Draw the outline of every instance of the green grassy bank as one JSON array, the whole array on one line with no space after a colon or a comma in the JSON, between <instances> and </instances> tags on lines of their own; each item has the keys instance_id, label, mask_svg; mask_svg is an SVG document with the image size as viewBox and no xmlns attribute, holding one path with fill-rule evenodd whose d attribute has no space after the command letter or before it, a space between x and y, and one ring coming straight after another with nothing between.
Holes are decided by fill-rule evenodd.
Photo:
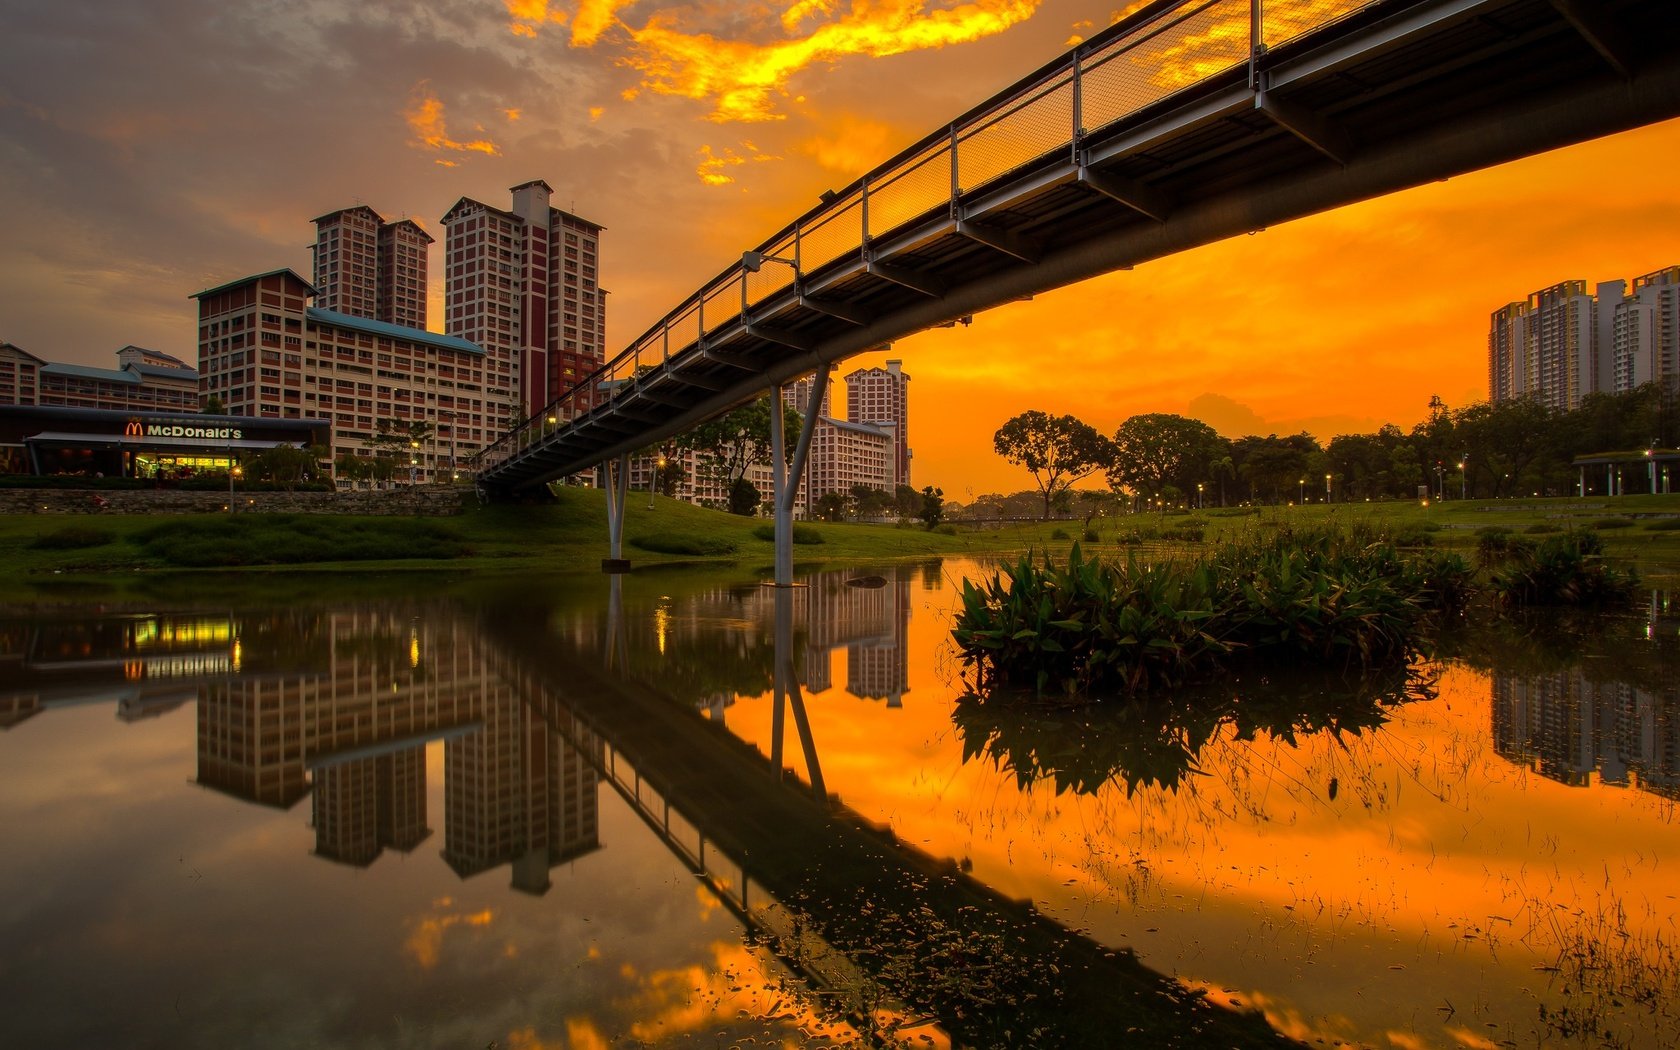
<instances>
[{"instance_id":1,"label":"green grassy bank","mask_svg":"<svg viewBox=\"0 0 1680 1050\"><path fill-rule=\"evenodd\" d=\"M0 559L11 579L46 576L97 577L145 572L234 569L263 572L330 569L353 570L482 570L517 573L595 571L608 552L604 494L593 489L567 488L549 505L468 507L453 517L396 517L294 514L0 515ZM636 567L700 561L753 571L771 566L775 552L768 521L734 516L657 496L651 509L644 494L629 501L624 532L627 556ZM808 565L915 558L1044 544L1053 527L1031 525L975 535L884 525L800 523L796 536L796 562Z\"/></svg>"},{"instance_id":2,"label":"green grassy bank","mask_svg":"<svg viewBox=\"0 0 1680 1050\"><path fill-rule=\"evenodd\" d=\"M80 578L200 570L276 572L308 570L438 570L537 573L596 571L607 551L604 495L595 489L562 489L556 503L537 506L469 506L459 517L433 518L314 515L0 515L0 561L7 569L2 587L48 576ZM1650 576L1680 575L1680 494L1580 500L1451 501L1426 507L1412 502L1213 509L1168 515L1125 515L1094 520L955 527L930 533L918 526L803 523L796 537L795 559L802 568L938 556L1008 555L1029 549L1060 549L1079 539L1088 551L1157 554L1234 539L1287 525L1370 524L1414 544L1472 551L1490 526L1533 537L1569 528L1597 528L1611 556L1632 562ZM774 556L767 522L706 510L659 496L650 510L644 496L633 496L627 508L625 555L638 567L698 562L734 566L744 572L768 572Z\"/></svg>"}]
</instances>

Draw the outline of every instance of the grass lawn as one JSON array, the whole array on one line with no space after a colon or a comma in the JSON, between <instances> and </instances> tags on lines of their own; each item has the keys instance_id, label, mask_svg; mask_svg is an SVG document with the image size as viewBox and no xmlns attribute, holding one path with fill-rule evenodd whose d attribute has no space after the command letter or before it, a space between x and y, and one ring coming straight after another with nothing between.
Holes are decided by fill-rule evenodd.
<instances>
[{"instance_id":1,"label":"grass lawn","mask_svg":"<svg viewBox=\"0 0 1680 1050\"><path fill-rule=\"evenodd\" d=\"M594 572L608 552L604 494L596 489L567 488L549 505L472 507L457 517L431 518L318 515L23 515L0 517L0 561L7 569L0 590L44 579L93 579L198 570L285 572L316 570L531 573ZM1650 577L1680 576L1680 494L1611 498L1377 503L1214 509L1168 515L1126 515L1093 521L1094 542L1078 520L976 527L957 525L954 535L908 526L812 523L801 527L794 554L800 568L949 556L1011 555L1027 549L1060 550L1079 539L1090 553L1158 556L1183 548L1198 533L1205 544L1284 526L1364 522L1439 547L1474 550L1479 530L1496 525L1527 536L1579 526L1599 529L1612 556L1631 561ZM656 496L651 510L644 495L632 494L627 505L625 555L637 568L698 562L766 576L775 555L765 519L746 519Z\"/></svg>"}]
</instances>

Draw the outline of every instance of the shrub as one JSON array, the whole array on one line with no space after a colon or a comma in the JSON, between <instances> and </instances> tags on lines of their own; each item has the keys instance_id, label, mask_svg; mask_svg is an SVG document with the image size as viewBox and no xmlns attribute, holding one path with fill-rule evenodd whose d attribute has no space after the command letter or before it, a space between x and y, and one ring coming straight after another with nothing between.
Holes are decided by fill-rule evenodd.
<instances>
[{"instance_id":1,"label":"shrub","mask_svg":"<svg viewBox=\"0 0 1680 1050\"><path fill-rule=\"evenodd\" d=\"M182 567L220 567L249 565L404 559L453 559L471 554L462 537L449 527L430 520L409 518L346 519L294 514L207 515L188 523L173 521L132 535L130 540L159 562Z\"/></svg>"},{"instance_id":2,"label":"shrub","mask_svg":"<svg viewBox=\"0 0 1680 1050\"><path fill-rule=\"evenodd\" d=\"M1501 526L1489 526L1478 530L1477 563L1484 568L1496 566L1514 557L1525 556L1533 551L1532 543L1514 534L1511 529Z\"/></svg>"},{"instance_id":3,"label":"shrub","mask_svg":"<svg viewBox=\"0 0 1680 1050\"><path fill-rule=\"evenodd\" d=\"M1099 541L1100 537L1097 529L1093 527L1086 527L1082 533L1082 538L1084 542L1089 542L1094 543Z\"/></svg>"},{"instance_id":4,"label":"shrub","mask_svg":"<svg viewBox=\"0 0 1680 1050\"><path fill-rule=\"evenodd\" d=\"M1641 526L1646 530L1653 531L1680 531L1680 518L1667 518L1648 521Z\"/></svg>"},{"instance_id":5,"label":"shrub","mask_svg":"<svg viewBox=\"0 0 1680 1050\"><path fill-rule=\"evenodd\" d=\"M37 536L30 546L35 549L48 550L66 550L83 549L106 545L115 540L115 535L107 530L83 526L69 526Z\"/></svg>"},{"instance_id":6,"label":"shrub","mask_svg":"<svg viewBox=\"0 0 1680 1050\"><path fill-rule=\"evenodd\" d=\"M1439 526L1434 523L1420 523L1407 525L1395 531L1391 538L1394 545L1401 547L1431 547L1434 542L1433 532L1438 531Z\"/></svg>"},{"instance_id":7,"label":"shrub","mask_svg":"<svg viewBox=\"0 0 1680 1050\"><path fill-rule=\"evenodd\" d=\"M964 664L976 666L975 689L1026 688L1040 696L1127 693L1174 686L1222 671L1232 659L1307 661L1337 667L1401 666L1416 651L1421 622L1427 614L1459 609L1470 595L1472 570L1461 556L1441 552L1403 558L1391 543L1363 543L1346 534L1290 529L1264 540L1228 545L1188 563L1144 563L1133 557L1120 564L1085 560L1076 544L1065 568L1025 557L980 586L965 581L954 634Z\"/></svg>"},{"instance_id":8,"label":"shrub","mask_svg":"<svg viewBox=\"0 0 1680 1050\"><path fill-rule=\"evenodd\" d=\"M1564 531L1561 527L1555 524L1547 522L1531 524L1524 530L1526 534L1535 535L1555 534Z\"/></svg>"},{"instance_id":9,"label":"shrub","mask_svg":"<svg viewBox=\"0 0 1680 1050\"><path fill-rule=\"evenodd\" d=\"M1191 543L1199 543L1203 541L1204 531L1201 527L1189 526L1183 526L1159 530L1159 535L1161 539L1169 541Z\"/></svg>"},{"instance_id":10,"label":"shrub","mask_svg":"<svg viewBox=\"0 0 1680 1050\"><path fill-rule=\"evenodd\" d=\"M632 537L627 540L630 545L649 552L694 556L718 556L732 554L738 550L735 541L720 537L675 535L661 534L661 535Z\"/></svg>"},{"instance_id":11,"label":"shrub","mask_svg":"<svg viewBox=\"0 0 1680 1050\"><path fill-rule=\"evenodd\" d=\"M936 526L932 531L937 534L949 536L955 536L959 534L957 528L954 524L947 523Z\"/></svg>"},{"instance_id":12,"label":"shrub","mask_svg":"<svg viewBox=\"0 0 1680 1050\"><path fill-rule=\"evenodd\" d=\"M823 535L813 526L795 524L792 528L791 535L792 544L800 545L815 545L824 543ZM768 542L774 542L775 538L774 524L764 524L754 528L753 535L758 539Z\"/></svg>"},{"instance_id":13,"label":"shrub","mask_svg":"<svg viewBox=\"0 0 1680 1050\"><path fill-rule=\"evenodd\" d=\"M1589 527L1595 530L1609 530L1629 528L1634 526L1635 522L1631 519L1623 517L1610 517L1594 520Z\"/></svg>"},{"instance_id":14,"label":"shrub","mask_svg":"<svg viewBox=\"0 0 1680 1050\"><path fill-rule=\"evenodd\" d=\"M1051 532L1050 539L1052 540L1065 541L1071 538L1067 531L1058 527Z\"/></svg>"},{"instance_id":15,"label":"shrub","mask_svg":"<svg viewBox=\"0 0 1680 1050\"><path fill-rule=\"evenodd\" d=\"M1602 538L1592 530L1576 530L1548 538L1532 551L1492 577L1491 584L1499 600L1505 605L1517 607L1535 605L1601 606L1626 602L1631 598L1638 582L1635 574L1615 569L1604 561Z\"/></svg>"}]
</instances>

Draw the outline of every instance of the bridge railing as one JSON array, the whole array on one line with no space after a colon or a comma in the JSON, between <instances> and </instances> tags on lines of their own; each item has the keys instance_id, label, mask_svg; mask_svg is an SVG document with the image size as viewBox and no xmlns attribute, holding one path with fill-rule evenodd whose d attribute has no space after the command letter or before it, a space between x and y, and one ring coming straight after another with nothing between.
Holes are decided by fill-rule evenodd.
<instances>
[{"instance_id":1,"label":"bridge railing","mask_svg":"<svg viewBox=\"0 0 1680 1050\"><path fill-rule=\"evenodd\" d=\"M841 191L823 194L823 202L753 250L794 265L766 265L755 272L733 263L618 354L514 430L479 453L473 465L481 473L492 470L571 423L604 407L640 376L676 357L703 352L708 339L750 317L753 308L838 262L855 260L871 244L943 210L956 217L963 195L1060 154L1076 164L1085 139L1149 106L1260 58L1264 52L1385 0L1156 0L911 147Z\"/></svg>"}]
</instances>

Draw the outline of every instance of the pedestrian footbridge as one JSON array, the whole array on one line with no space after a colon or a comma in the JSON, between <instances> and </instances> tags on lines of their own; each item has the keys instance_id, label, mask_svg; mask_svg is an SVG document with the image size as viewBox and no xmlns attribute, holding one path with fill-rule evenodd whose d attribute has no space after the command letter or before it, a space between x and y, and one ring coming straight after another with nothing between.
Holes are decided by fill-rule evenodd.
<instances>
[{"instance_id":1,"label":"pedestrian footbridge","mask_svg":"<svg viewBox=\"0 0 1680 1050\"><path fill-rule=\"evenodd\" d=\"M837 361L930 327L952 323L984 309L1323 210L1680 115L1680 13L1666 0L1157 0L933 132L745 252L619 354L480 454L473 465L484 493L503 497L601 466L620 510L628 455L807 374L826 376ZM777 532L785 534L810 429L791 459L778 449Z\"/></svg>"}]
</instances>

